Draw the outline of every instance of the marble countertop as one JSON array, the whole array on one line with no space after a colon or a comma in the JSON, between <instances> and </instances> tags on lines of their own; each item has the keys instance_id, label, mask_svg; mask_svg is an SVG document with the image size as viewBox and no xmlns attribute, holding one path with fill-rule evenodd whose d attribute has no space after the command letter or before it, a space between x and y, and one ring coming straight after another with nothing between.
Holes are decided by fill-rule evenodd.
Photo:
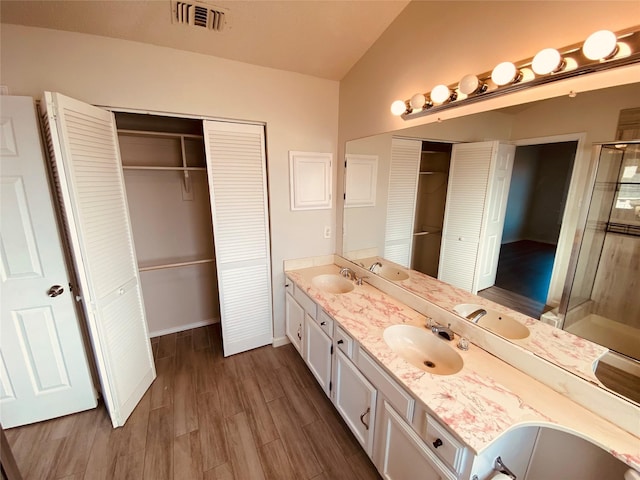
<instances>
[{"instance_id":1,"label":"marble countertop","mask_svg":"<svg viewBox=\"0 0 640 480\"><path fill-rule=\"evenodd\" d=\"M591 382L602 385L594 372L597 361L610 350L607 348L584 339L496 303L472 294L417 271L405 269L397 264L397 267L407 272L409 279L393 282L410 292L455 314L454 306L466 303L477 304L487 308L507 314L528 327L530 332L529 336L523 339L513 339L509 341L522 346L531 352L554 363L562 368ZM369 266L376 261L382 261L386 264L396 265L378 257L359 260Z\"/></svg>"},{"instance_id":2,"label":"marble countertop","mask_svg":"<svg viewBox=\"0 0 640 480\"><path fill-rule=\"evenodd\" d=\"M340 266L329 264L307 268L285 271L287 276L331 316L394 377L476 453L480 453L506 432L521 426L548 426L580 436L599 446L635 469L640 471L640 439L616 426L473 344L468 351L457 350L465 361L462 370L454 375L441 376L426 372L411 365L392 351L383 339L383 332L386 327L396 324L425 325L427 318L385 293L366 283L345 294L329 294L315 287L311 280L316 275L339 272ZM438 304L451 299L441 287L441 296L430 289L429 295L436 295ZM557 356L563 358L570 356L568 352ZM477 297L473 296L471 303L477 303ZM450 342L451 348L455 348L455 342ZM456 297L454 305L461 302Z\"/></svg>"}]
</instances>

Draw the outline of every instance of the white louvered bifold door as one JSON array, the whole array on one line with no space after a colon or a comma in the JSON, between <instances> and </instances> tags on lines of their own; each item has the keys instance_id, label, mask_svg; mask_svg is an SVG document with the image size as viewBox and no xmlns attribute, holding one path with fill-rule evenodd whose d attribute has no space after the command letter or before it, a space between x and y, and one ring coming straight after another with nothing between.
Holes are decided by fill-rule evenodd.
<instances>
[{"instance_id":1,"label":"white louvered bifold door","mask_svg":"<svg viewBox=\"0 0 640 480\"><path fill-rule=\"evenodd\" d=\"M203 122L212 213L220 302L221 321L224 357L272 343L272 314L269 231L266 174L264 126L207 120Z\"/></svg>"},{"instance_id":2,"label":"white louvered bifold door","mask_svg":"<svg viewBox=\"0 0 640 480\"><path fill-rule=\"evenodd\" d=\"M114 426L123 425L156 376L147 328L125 192L115 125L112 113L55 93L46 92L42 107L46 114L49 148L59 199L64 212L68 237L78 278L82 298L104 399Z\"/></svg>"},{"instance_id":3,"label":"white louvered bifold door","mask_svg":"<svg viewBox=\"0 0 640 480\"><path fill-rule=\"evenodd\" d=\"M480 245L489 175L492 158L497 147L498 142L461 143L453 146L447 193L438 275L440 280L473 293L477 292L478 258L478 250Z\"/></svg>"},{"instance_id":4,"label":"white louvered bifold door","mask_svg":"<svg viewBox=\"0 0 640 480\"><path fill-rule=\"evenodd\" d=\"M387 214L385 234L384 258L409 268L410 263L413 240L418 174L422 142L418 140L392 138L391 160L387 206Z\"/></svg>"}]
</instances>

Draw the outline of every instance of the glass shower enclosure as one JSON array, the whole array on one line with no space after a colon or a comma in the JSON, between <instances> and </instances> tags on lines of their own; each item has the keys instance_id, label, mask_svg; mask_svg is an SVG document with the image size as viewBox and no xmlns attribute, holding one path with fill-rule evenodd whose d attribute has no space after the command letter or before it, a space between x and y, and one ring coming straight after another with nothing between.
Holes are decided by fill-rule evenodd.
<instances>
[{"instance_id":1,"label":"glass shower enclosure","mask_svg":"<svg viewBox=\"0 0 640 480\"><path fill-rule=\"evenodd\" d=\"M583 220L584 227L574 246L569 273L558 312L564 329L574 334L604 346L635 361L640 361L640 140L635 141L600 144L595 147L597 162L591 194Z\"/></svg>"}]
</instances>

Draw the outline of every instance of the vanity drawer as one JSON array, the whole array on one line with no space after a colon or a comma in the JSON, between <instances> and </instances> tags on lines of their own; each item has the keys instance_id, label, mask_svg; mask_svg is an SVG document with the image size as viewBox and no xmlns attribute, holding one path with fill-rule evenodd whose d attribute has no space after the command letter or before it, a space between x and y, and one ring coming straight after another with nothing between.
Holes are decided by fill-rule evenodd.
<instances>
[{"instance_id":1,"label":"vanity drawer","mask_svg":"<svg viewBox=\"0 0 640 480\"><path fill-rule=\"evenodd\" d=\"M386 398L387 400L394 408L398 412L411 424L414 410L415 402L412 396L408 393L394 380L361 348L359 348L357 357L356 364L360 370L376 387Z\"/></svg>"},{"instance_id":2,"label":"vanity drawer","mask_svg":"<svg viewBox=\"0 0 640 480\"><path fill-rule=\"evenodd\" d=\"M335 326L335 334L334 338L337 348L341 350L348 358L352 359L353 355L353 339L339 326Z\"/></svg>"},{"instance_id":3,"label":"vanity drawer","mask_svg":"<svg viewBox=\"0 0 640 480\"><path fill-rule=\"evenodd\" d=\"M433 451L449 466L458 474L462 468L465 451L465 447L457 440L441 425L432 417L426 413L426 430L423 436L429 448Z\"/></svg>"},{"instance_id":4,"label":"vanity drawer","mask_svg":"<svg viewBox=\"0 0 640 480\"><path fill-rule=\"evenodd\" d=\"M294 298L313 319L317 319L317 306L315 302L307 295L296 285L294 292Z\"/></svg>"},{"instance_id":5,"label":"vanity drawer","mask_svg":"<svg viewBox=\"0 0 640 480\"><path fill-rule=\"evenodd\" d=\"M325 311L318 307L318 317L316 321L320 327L329 337L329 338L333 338L334 325L334 321Z\"/></svg>"}]
</instances>

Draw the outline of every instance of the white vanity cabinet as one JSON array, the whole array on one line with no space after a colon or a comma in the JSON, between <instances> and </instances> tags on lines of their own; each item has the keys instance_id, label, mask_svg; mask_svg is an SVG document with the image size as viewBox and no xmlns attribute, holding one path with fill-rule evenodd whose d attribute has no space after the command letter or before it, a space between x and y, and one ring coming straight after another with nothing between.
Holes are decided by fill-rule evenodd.
<instances>
[{"instance_id":1,"label":"white vanity cabinet","mask_svg":"<svg viewBox=\"0 0 640 480\"><path fill-rule=\"evenodd\" d=\"M335 406L361 445L370 457L373 453L377 390L346 356L341 349L337 349L335 357L335 370L334 379L335 385L333 402Z\"/></svg>"},{"instance_id":2,"label":"white vanity cabinet","mask_svg":"<svg viewBox=\"0 0 640 480\"><path fill-rule=\"evenodd\" d=\"M286 333L304 360L323 390L331 399L336 409L384 478L391 480L399 480L419 478L427 480L457 480L468 479L473 456L468 454L469 450L432 417L429 411L420 403L388 372L342 327L292 281L288 278L286 286Z\"/></svg>"}]
</instances>

